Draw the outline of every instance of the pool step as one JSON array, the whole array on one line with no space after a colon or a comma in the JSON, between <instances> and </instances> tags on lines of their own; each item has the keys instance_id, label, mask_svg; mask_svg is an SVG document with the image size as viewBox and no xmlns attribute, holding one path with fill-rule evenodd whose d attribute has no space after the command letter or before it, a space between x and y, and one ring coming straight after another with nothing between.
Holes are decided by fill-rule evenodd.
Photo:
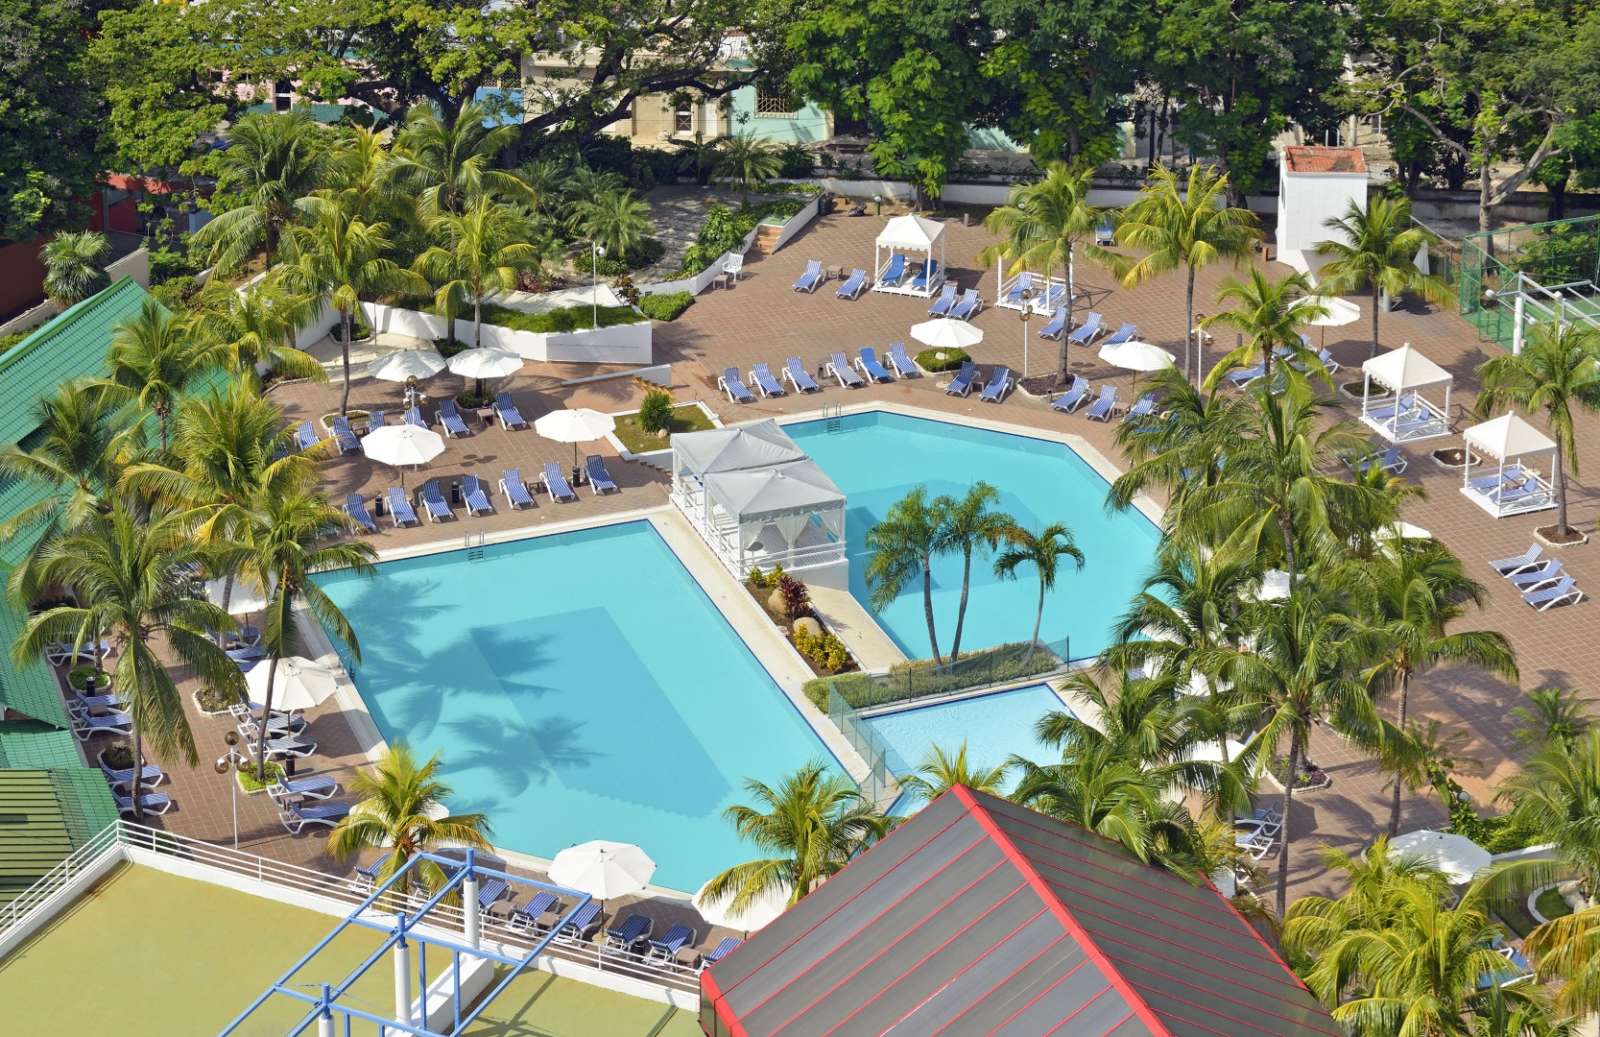
<instances>
[{"instance_id":1,"label":"pool step","mask_svg":"<svg viewBox=\"0 0 1600 1037\"><path fill-rule=\"evenodd\" d=\"M474 562L481 561L486 557L485 534L481 533L467 534L464 540L467 560Z\"/></svg>"}]
</instances>

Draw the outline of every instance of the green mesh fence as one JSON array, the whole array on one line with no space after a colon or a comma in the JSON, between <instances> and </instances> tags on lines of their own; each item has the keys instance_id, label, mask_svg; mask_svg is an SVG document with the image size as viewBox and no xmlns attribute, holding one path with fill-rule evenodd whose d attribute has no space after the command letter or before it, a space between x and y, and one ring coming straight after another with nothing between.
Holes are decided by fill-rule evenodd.
<instances>
[{"instance_id":1,"label":"green mesh fence","mask_svg":"<svg viewBox=\"0 0 1600 1037\"><path fill-rule=\"evenodd\" d=\"M1520 273L1541 287L1525 301L1525 318L1531 320L1582 317L1595 318L1600 312L1600 215L1559 221L1515 226L1471 234L1463 239L1450 277L1457 285L1459 313L1477 328L1481 337L1508 349L1513 345L1515 319L1511 303L1497 298L1497 293L1517 290Z\"/></svg>"}]
</instances>

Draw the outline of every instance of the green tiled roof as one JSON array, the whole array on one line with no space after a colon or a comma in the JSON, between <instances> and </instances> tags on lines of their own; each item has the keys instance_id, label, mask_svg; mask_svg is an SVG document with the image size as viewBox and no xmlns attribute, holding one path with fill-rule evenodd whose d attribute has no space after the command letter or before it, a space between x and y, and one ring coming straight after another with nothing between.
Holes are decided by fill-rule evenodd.
<instances>
[{"instance_id":1,"label":"green tiled roof","mask_svg":"<svg viewBox=\"0 0 1600 1037\"><path fill-rule=\"evenodd\" d=\"M56 785L48 770L0 770L0 904L8 903L49 871L75 848Z\"/></svg>"},{"instance_id":2,"label":"green tiled roof","mask_svg":"<svg viewBox=\"0 0 1600 1037\"><path fill-rule=\"evenodd\" d=\"M79 768L83 766L72 733L32 721L0 722L0 769L56 769Z\"/></svg>"},{"instance_id":3,"label":"green tiled roof","mask_svg":"<svg viewBox=\"0 0 1600 1037\"><path fill-rule=\"evenodd\" d=\"M117 819L119 813L104 776L99 770L80 766L49 771L55 786L72 845L76 849Z\"/></svg>"},{"instance_id":4,"label":"green tiled roof","mask_svg":"<svg viewBox=\"0 0 1600 1037\"><path fill-rule=\"evenodd\" d=\"M25 616L11 605L8 598L0 597L0 720L22 718L40 721L61 729L69 727L62 695L57 681L51 669L43 659L35 658L20 667L13 661L10 650L25 621ZM7 573L0 568L0 583Z\"/></svg>"}]
</instances>

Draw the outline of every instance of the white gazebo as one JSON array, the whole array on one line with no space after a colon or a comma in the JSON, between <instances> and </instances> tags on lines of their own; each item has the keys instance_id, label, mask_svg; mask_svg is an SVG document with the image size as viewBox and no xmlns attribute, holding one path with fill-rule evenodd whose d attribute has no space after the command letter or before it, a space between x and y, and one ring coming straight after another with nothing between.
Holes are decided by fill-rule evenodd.
<instances>
[{"instance_id":1,"label":"white gazebo","mask_svg":"<svg viewBox=\"0 0 1600 1037\"><path fill-rule=\"evenodd\" d=\"M1370 359L1362 363L1363 385L1361 420L1386 440L1395 444L1425 440L1450 434L1448 411L1453 376L1408 343L1400 348ZM1440 406L1424 396L1422 390L1443 388L1443 402ZM1382 391L1376 397L1372 391L1375 382Z\"/></svg>"},{"instance_id":2,"label":"white gazebo","mask_svg":"<svg viewBox=\"0 0 1600 1037\"><path fill-rule=\"evenodd\" d=\"M1066 303L1069 287L1069 277L1056 276L1023 269L1008 276L1004 257L996 261L995 306L1020 312L1025 309L1037 314L1050 315L1058 307Z\"/></svg>"},{"instance_id":3,"label":"white gazebo","mask_svg":"<svg viewBox=\"0 0 1600 1037\"><path fill-rule=\"evenodd\" d=\"M1461 492L1496 518L1554 508L1556 501L1550 480L1522 461L1527 455L1549 455L1552 475L1556 443L1516 414L1507 414L1467 429L1464 434L1467 455ZM1493 459L1495 471L1473 476L1473 462Z\"/></svg>"},{"instance_id":4,"label":"white gazebo","mask_svg":"<svg viewBox=\"0 0 1600 1037\"><path fill-rule=\"evenodd\" d=\"M915 214L907 214L889 219L876 239L875 250L873 291L929 298L935 294L946 277L944 234L944 223Z\"/></svg>"}]
</instances>

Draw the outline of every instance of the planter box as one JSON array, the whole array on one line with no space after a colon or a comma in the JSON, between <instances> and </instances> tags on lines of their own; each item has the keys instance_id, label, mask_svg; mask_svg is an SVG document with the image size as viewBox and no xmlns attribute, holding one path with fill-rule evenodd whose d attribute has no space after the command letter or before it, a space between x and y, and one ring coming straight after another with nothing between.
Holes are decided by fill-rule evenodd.
<instances>
[{"instance_id":1,"label":"planter box","mask_svg":"<svg viewBox=\"0 0 1600 1037\"><path fill-rule=\"evenodd\" d=\"M197 711L203 716L212 717L224 716L229 715L230 711L226 708L215 711L205 709L201 703L198 689L191 693L191 699Z\"/></svg>"},{"instance_id":2,"label":"planter box","mask_svg":"<svg viewBox=\"0 0 1600 1037\"><path fill-rule=\"evenodd\" d=\"M639 322L586 330L544 333L527 332L487 323L482 326L482 345L509 350L530 360L554 362L651 364L653 360L652 321L641 317ZM448 322L442 317L402 308L363 302L363 312L374 331L430 340L444 338ZM456 338L462 341L472 341L477 334L477 324L470 319L456 318Z\"/></svg>"}]
</instances>

